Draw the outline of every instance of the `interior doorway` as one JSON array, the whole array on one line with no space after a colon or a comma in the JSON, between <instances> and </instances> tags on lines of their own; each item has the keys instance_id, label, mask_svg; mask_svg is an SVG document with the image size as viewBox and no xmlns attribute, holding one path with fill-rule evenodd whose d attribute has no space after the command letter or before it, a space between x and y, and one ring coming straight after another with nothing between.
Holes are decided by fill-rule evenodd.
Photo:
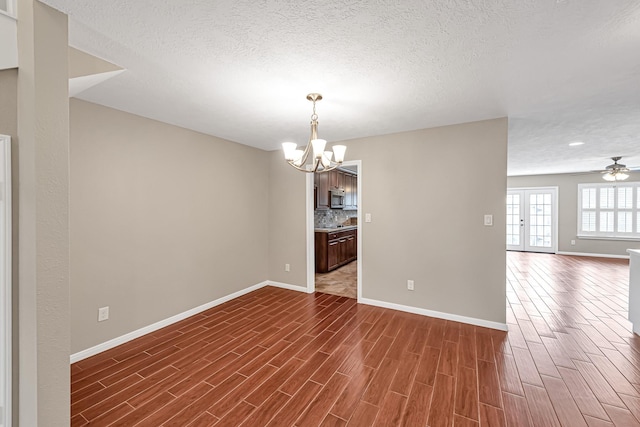
<instances>
[{"instance_id":1,"label":"interior doorway","mask_svg":"<svg viewBox=\"0 0 640 427\"><path fill-rule=\"evenodd\" d=\"M557 187L538 187L536 188L514 188L508 189L506 202L507 216L506 238L507 250L553 253L557 253L557 220L558 216L557 205Z\"/></svg>"},{"instance_id":2,"label":"interior doorway","mask_svg":"<svg viewBox=\"0 0 640 427\"><path fill-rule=\"evenodd\" d=\"M362 162L358 160L344 162L341 167L346 175L356 176L351 182L346 178L343 184L337 183L337 187L348 189L344 209L318 209L319 193L330 190L316 187L313 174L308 174L307 181L307 292L311 293L316 291L355 298L359 301L361 297L362 279L362 213ZM319 243L319 249L328 253L326 264L316 271L316 235L320 238L326 239L324 245Z\"/></svg>"}]
</instances>

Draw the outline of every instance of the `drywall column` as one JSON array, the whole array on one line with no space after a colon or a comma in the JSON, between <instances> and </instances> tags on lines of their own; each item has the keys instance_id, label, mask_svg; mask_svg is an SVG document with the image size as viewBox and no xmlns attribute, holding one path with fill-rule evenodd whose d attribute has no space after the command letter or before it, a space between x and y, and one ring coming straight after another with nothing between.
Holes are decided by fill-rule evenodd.
<instances>
[{"instance_id":1,"label":"drywall column","mask_svg":"<svg viewBox=\"0 0 640 427\"><path fill-rule=\"evenodd\" d=\"M628 319L632 322L633 333L640 335L640 250L634 249L630 249L626 251L630 254L630 266L629 289L629 310Z\"/></svg>"},{"instance_id":2,"label":"drywall column","mask_svg":"<svg viewBox=\"0 0 640 427\"><path fill-rule=\"evenodd\" d=\"M19 248L19 426L69 426L69 365L70 343L69 310L69 144L68 67L67 57L68 41L67 16L35 0L18 0L18 44L19 60L18 83L18 108Z\"/></svg>"}]
</instances>

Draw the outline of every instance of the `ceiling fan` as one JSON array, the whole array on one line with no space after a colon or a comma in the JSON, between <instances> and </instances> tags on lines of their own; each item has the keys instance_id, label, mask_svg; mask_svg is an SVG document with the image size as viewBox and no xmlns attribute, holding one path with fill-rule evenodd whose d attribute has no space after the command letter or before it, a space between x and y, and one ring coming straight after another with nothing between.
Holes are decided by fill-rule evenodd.
<instances>
[{"instance_id":1,"label":"ceiling fan","mask_svg":"<svg viewBox=\"0 0 640 427\"><path fill-rule=\"evenodd\" d=\"M598 171L603 174L603 179L609 181L619 181L626 180L629 176L628 172L636 170L640 170L640 168L629 168L625 165L617 162L623 158L621 156L611 157L614 163L606 166L605 170Z\"/></svg>"}]
</instances>

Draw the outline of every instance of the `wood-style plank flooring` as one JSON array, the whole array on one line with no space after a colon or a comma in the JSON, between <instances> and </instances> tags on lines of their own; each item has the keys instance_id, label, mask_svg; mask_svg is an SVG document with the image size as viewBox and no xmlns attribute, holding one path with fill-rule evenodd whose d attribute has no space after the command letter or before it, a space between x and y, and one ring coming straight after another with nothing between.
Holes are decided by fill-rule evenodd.
<instances>
[{"instance_id":1,"label":"wood-style plank flooring","mask_svg":"<svg viewBox=\"0 0 640 427\"><path fill-rule=\"evenodd\" d=\"M72 365L71 408L72 426L346 426L512 426L525 427L576 426L640 426L640 337L631 334L627 314L628 261L508 252L507 333L499 331L358 304L353 299L318 293L310 295L271 287L264 288L123 345Z\"/></svg>"}]
</instances>

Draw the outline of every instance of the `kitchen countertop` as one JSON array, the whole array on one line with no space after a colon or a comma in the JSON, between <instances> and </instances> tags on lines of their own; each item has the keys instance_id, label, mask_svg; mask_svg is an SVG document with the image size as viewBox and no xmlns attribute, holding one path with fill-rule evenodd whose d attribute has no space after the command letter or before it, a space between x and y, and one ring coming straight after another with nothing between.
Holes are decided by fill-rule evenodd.
<instances>
[{"instance_id":1,"label":"kitchen countertop","mask_svg":"<svg viewBox=\"0 0 640 427\"><path fill-rule=\"evenodd\" d=\"M357 225L353 225L355 226L348 226L329 228L314 228L315 232L323 232L328 233L333 232L346 231L350 230L357 229Z\"/></svg>"}]
</instances>

